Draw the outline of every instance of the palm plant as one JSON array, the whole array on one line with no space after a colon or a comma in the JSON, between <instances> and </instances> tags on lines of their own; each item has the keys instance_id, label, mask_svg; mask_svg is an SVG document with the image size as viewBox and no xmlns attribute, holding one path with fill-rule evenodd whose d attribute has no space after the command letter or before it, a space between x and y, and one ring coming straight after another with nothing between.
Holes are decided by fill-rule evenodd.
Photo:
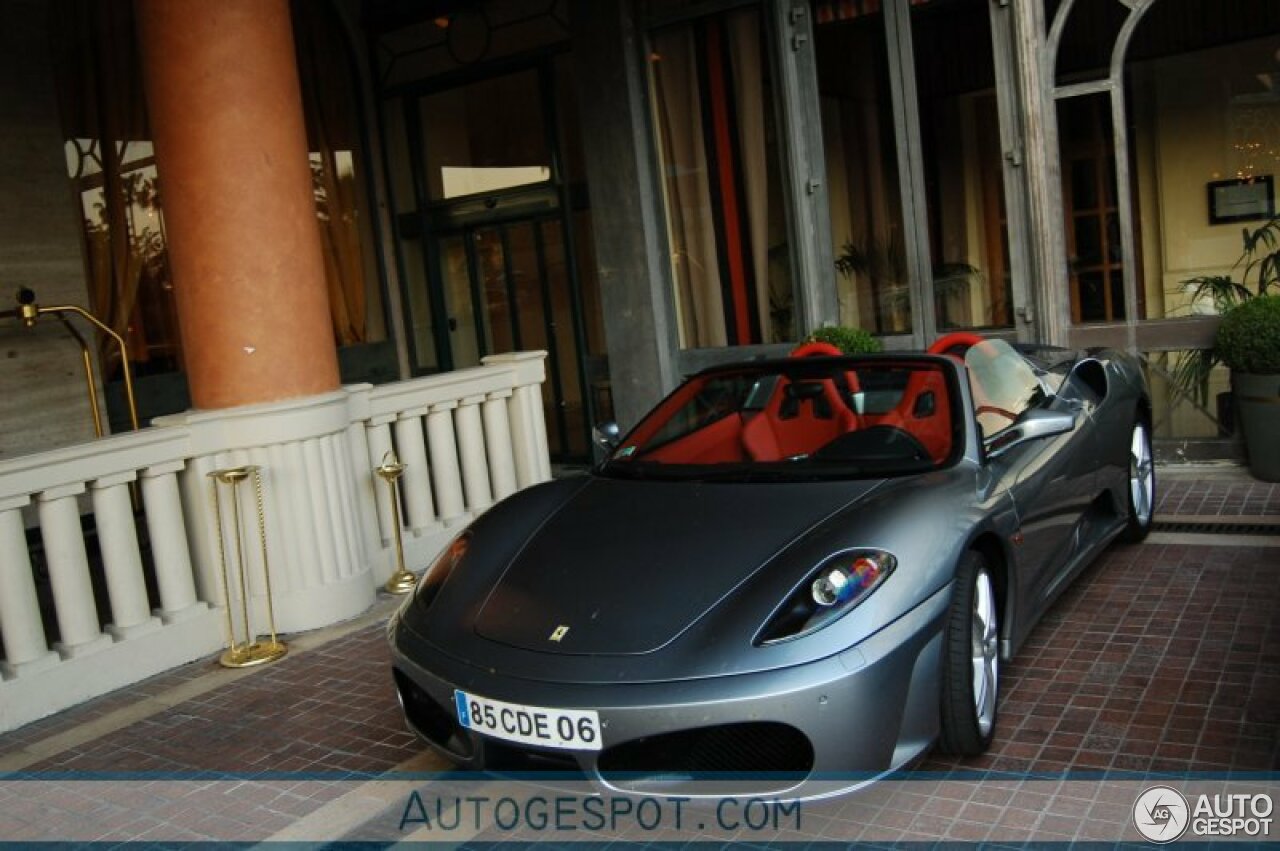
<instances>
[{"instance_id":1,"label":"palm plant","mask_svg":"<svg viewBox=\"0 0 1280 851\"><path fill-rule=\"evenodd\" d=\"M1192 300L1209 299L1220 314L1246 301L1274 290L1280 293L1280 215L1253 229L1245 227L1242 232L1243 252L1228 274L1199 276L1185 280L1183 284L1193 286ZM1217 347L1192 351L1184 355L1171 373L1174 390L1203 405L1207 402L1210 373L1222 360ZM1233 276L1238 270L1240 275L1239 281Z\"/></svg>"}]
</instances>

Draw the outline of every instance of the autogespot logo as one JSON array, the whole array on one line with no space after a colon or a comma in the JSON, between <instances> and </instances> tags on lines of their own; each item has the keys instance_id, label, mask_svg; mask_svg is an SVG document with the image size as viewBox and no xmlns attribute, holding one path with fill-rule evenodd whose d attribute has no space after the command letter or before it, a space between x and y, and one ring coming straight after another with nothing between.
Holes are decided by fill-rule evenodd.
<instances>
[{"instance_id":1,"label":"autogespot logo","mask_svg":"<svg viewBox=\"0 0 1280 851\"><path fill-rule=\"evenodd\" d=\"M1174 841L1184 834L1189 824L1189 806L1184 796L1176 790L1165 786L1155 786L1146 790L1139 795L1133 807L1133 819L1136 827L1143 837L1152 842L1161 844Z\"/></svg>"}]
</instances>

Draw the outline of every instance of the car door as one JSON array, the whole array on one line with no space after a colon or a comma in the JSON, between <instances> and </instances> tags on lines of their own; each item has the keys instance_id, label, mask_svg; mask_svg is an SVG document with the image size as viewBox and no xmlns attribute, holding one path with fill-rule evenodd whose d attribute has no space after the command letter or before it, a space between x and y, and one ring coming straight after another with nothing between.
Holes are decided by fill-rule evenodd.
<instances>
[{"instance_id":1,"label":"car door","mask_svg":"<svg viewBox=\"0 0 1280 851\"><path fill-rule=\"evenodd\" d=\"M1026 360L1009 345L995 339L972 347L966 357L978 426L985 443L996 441L1036 409L1073 414L1076 425L1067 433L1026 441L987 460L993 474L1008 484L1019 524L1015 540L1021 598L1038 608L1056 589L1079 548L1079 528L1093 498L1095 486L1092 412L1077 400L1063 399L1048 392Z\"/></svg>"}]
</instances>

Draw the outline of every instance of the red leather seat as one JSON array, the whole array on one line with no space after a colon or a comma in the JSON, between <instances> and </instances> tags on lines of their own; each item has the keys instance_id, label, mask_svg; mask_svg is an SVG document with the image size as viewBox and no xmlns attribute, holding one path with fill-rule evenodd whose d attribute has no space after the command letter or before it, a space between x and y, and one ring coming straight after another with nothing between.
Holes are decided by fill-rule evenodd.
<instances>
[{"instance_id":1,"label":"red leather seat","mask_svg":"<svg viewBox=\"0 0 1280 851\"><path fill-rule=\"evenodd\" d=\"M886 425L903 429L919 440L934 461L941 462L952 453L952 427L949 395L944 375L940 370L915 370L908 379L901 398L893 409L881 415L864 415L864 425Z\"/></svg>"},{"instance_id":2,"label":"red leather seat","mask_svg":"<svg viewBox=\"0 0 1280 851\"><path fill-rule=\"evenodd\" d=\"M779 379L778 384L765 407L748 420L742 429L742 442L748 457L758 461L775 461L794 456L810 454L836 438L857 427L857 418L830 378L791 381L784 377Z\"/></svg>"}]
</instances>

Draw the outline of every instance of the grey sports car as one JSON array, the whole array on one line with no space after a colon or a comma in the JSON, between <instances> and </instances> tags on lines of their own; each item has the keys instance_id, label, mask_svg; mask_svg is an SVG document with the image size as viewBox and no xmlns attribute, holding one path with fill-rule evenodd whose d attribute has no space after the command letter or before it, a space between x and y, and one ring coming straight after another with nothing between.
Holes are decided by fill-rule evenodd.
<instances>
[{"instance_id":1,"label":"grey sports car","mask_svg":"<svg viewBox=\"0 0 1280 851\"><path fill-rule=\"evenodd\" d=\"M1154 487L1148 391L1137 361L1121 352L1018 349L1004 342L951 334L926 353L834 357L804 346L794 357L711 368L688 379L618 442L590 475L554 481L517 493L473 522L432 565L389 625L395 681L408 722L429 744L460 766L493 770L568 769L622 792L667 794L704 773L752 779L757 793L804 796L816 779L837 774L859 783L913 762L937 742L950 753L977 754L989 746L996 721L999 672L1055 598L1113 539L1142 539L1151 527Z\"/></svg>"}]
</instances>

